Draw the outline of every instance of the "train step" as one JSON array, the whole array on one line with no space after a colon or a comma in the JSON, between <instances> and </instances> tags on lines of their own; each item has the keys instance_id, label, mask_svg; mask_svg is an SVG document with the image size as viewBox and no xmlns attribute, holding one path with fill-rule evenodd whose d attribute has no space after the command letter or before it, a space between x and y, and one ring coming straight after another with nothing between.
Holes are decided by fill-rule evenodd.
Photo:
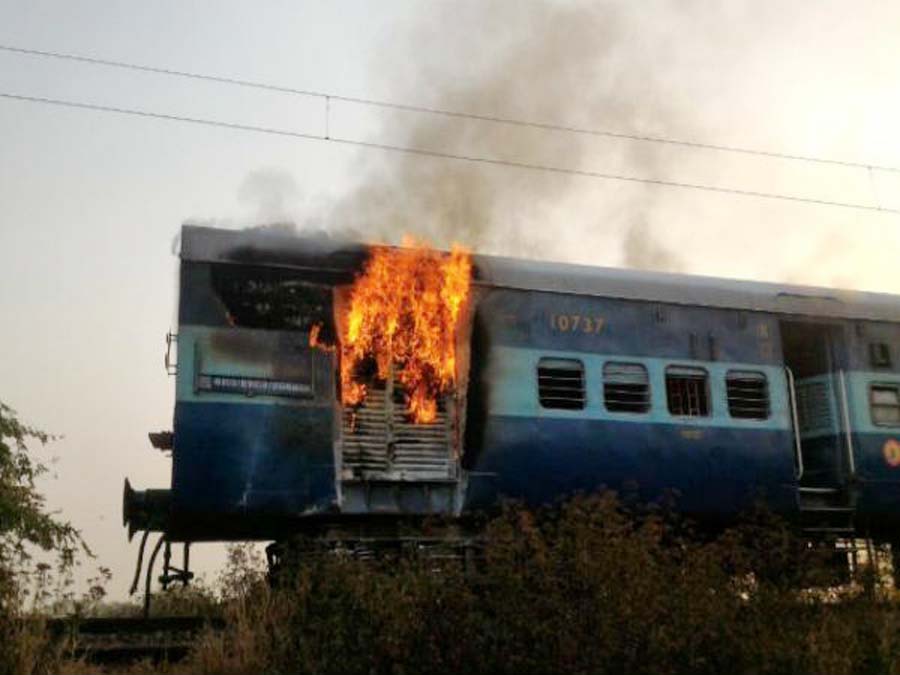
<instances>
[{"instance_id":1,"label":"train step","mask_svg":"<svg viewBox=\"0 0 900 675\"><path fill-rule=\"evenodd\" d=\"M808 534L852 534L855 530L855 508L851 506L822 504L806 504L801 506L800 513L802 531Z\"/></svg>"},{"instance_id":2,"label":"train step","mask_svg":"<svg viewBox=\"0 0 900 675\"><path fill-rule=\"evenodd\" d=\"M844 488L836 486L820 487L806 487L799 487L798 494L799 507L801 511L828 509L854 509L854 499L850 492Z\"/></svg>"},{"instance_id":3,"label":"train step","mask_svg":"<svg viewBox=\"0 0 900 675\"><path fill-rule=\"evenodd\" d=\"M855 532L855 528L851 526L852 527L806 527L802 530L804 534L817 536L828 535L832 535L836 537L847 537L852 536Z\"/></svg>"}]
</instances>

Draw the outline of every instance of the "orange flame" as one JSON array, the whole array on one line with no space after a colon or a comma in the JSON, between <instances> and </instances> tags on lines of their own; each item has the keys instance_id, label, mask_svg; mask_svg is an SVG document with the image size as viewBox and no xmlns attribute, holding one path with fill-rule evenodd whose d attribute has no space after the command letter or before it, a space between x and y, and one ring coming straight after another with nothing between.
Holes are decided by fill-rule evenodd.
<instances>
[{"instance_id":1,"label":"orange flame","mask_svg":"<svg viewBox=\"0 0 900 675\"><path fill-rule=\"evenodd\" d=\"M320 322L311 327L309 335L309 343L310 347L322 350L328 352L335 352L336 350L335 346L323 341L320 337L322 326Z\"/></svg>"},{"instance_id":2,"label":"orange flame","mask_svg":"<svg viewBox=\"0 0 900 675\"><path fill-rule=\"evenodd\" d=\"M436 420L438 398L448 392L456 383L456 335L461 314L470 291L471 255L456 245L448 255L405 237L402 249L373 248L364 270L351 287L348 309L341 322L340 359L342 402L346 405L359 405L366 399L366 384L358 379L359 366L368 359L374 363L378 379L385 380L391 376L391 365L406 394L408 409L413 422L426 423ZM312 347L319 345L317 329L309 335Z\"/></svg>"}]
</instances>

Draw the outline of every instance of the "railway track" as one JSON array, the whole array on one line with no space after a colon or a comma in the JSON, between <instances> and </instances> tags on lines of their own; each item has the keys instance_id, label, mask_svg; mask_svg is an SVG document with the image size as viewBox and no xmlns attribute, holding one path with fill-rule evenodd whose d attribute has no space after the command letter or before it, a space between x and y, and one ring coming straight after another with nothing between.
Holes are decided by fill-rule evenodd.
<instances>
[{"instance_id":1,"label":"railway track","mask_svg":"<svg viewBox=\"0 0 900 675\"><path fill-rule=\"evenodd\" d=\"M221 630L225 625L223 620L218 618L187 616L148 617L52 618L48 623L48 629L55 640L64 641L67 654L73 658L81 659L100 664L119 664L147 660L157 663L164 661L173 662L184 658L199 635L206 630Z\"/></svg>"}]
</instances>

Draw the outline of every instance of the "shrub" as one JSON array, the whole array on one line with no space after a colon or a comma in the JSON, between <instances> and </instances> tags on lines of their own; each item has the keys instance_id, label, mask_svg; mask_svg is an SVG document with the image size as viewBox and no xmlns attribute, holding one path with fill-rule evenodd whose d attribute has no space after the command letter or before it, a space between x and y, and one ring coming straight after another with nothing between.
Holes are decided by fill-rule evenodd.
<instances>
[{"instance_id":1,"label":"shrub","mask_svg":"<svg viewBox=\"0 0 900 675\"><path fill-rule=\"evenodd\" d=\"M559 508L536 513L510 506L484 532L484 555L475 573L465 573L461 564L414 554L369 563L334 553L309 554L288 581L273 590L259 571L231 573L231 593L223 600L229 628L223 633L204 637L183 672L226 673L427 673L431 672L512 673L888 673L900 671L900 615L896 606L877 595L858 593L836 603L829 593L803 590L829 576L828 564L818 551L795 538L785 524L756 513L743 526L713 535L693 532L686 525L657 512L627 512L611 494L573 499Z\"/></svg>"},{"instance_id":2,"label":"shrub","mask_svg":"<svg viewBox=\"0 0 900 675\"><path fill-rule=\"evenodd\" d=\"M78 531L46 510L44 498L35 487L35 480L47 471L46 466L32 458L27 449L28 442L46 444L52 437L44 432L22 424L12 409L0 402L0 646L0 673L15 673L19 675L53 670L55 660L45 642L42 622L33 614L55 598L53 590L65 584L79 550L89 553ZM56 556L56 569L42 561L36 561L33 554L37 549Z\"/></svg>"}]
</instances>

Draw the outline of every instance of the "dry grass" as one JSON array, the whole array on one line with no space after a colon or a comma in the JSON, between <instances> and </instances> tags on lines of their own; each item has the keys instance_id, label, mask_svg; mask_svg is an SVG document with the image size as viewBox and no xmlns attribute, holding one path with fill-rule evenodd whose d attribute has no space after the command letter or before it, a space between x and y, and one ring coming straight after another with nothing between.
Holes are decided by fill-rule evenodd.
<instances>
[{"instance_id":1,"label":"dry grass","mask_svg":"<svg viewBox=\"0 0 900 675\"><path fill-rule=\"evenodd\" d=\"M511 508L488 525L485 558L476 575L464 574L460 566L411 557L372 564L330 554L311 557L288 582L273 590L253 562L238 550L222 582L215 608L229 619L225 632L204 634L187 660L170 666L135 665L130 673L420 673L460 671L474 673L752 673L900 673L900 606L878 591L879 580L871 580L837 602L828 594L800 590L833 583L833 571L817 552L798 543L786 528L766 518L751 519L743 527L704 539L657 514L627 514L611 496L576 499L556 511L537 514ZM98 672L83 664L69 663L52 672Z\"/></svg>"}]
</instances>

